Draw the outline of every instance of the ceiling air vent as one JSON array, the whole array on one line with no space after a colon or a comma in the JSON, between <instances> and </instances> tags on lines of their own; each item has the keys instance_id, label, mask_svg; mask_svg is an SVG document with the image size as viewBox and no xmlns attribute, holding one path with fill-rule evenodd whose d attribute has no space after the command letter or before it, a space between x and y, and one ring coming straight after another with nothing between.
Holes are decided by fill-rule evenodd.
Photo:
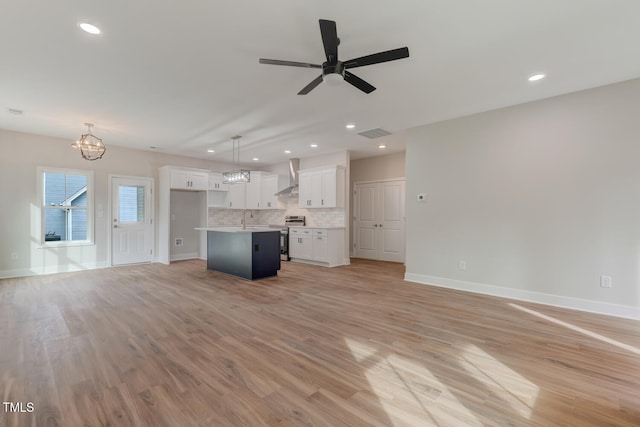
<instances>
[{"instance_id":1,"label":"ceiling air vent","mask_svg":"<svg viewBox=\"0 0 640 427\"><path fill-rule=\"evenodd\" d=\"M377 129L373 129L357 133L360 135L368 138L373 139L385 136L391 135L391 133L385 130L380 128L375 128Z\"/></svg>"}]
</instances>

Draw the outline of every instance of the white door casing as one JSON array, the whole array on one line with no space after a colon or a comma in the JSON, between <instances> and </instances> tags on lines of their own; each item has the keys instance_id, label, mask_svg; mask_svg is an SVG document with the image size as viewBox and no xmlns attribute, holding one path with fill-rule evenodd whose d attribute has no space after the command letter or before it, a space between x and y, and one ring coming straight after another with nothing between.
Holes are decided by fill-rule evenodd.
<instances>
[{"instance_id":1,"label":"white door casing","mask_svg":"<svg viewBox=\"0 0 640 427\"><path fill-rule=\"evenodd\" d=\"M151 262L153 258L153 223L152 182L151 178L118 177L114 176L111 179L111 205L112 209L111 220L111 265L122 265Z\"/></svg>"},{"instance_id":2,"label":"white door casing","mask_svg":"<svg viewBox=\"0 0 640 427\"><path fill-rule=\"evenodd\" d=\"M355 184L355 231L354 240L355 248L354 253L355 257L397 262L404 262L405 254L404 203L405 193L404 189L405 185L404 180L392 180L383 182L361 183Z\"/></svg>"}]
</instances>

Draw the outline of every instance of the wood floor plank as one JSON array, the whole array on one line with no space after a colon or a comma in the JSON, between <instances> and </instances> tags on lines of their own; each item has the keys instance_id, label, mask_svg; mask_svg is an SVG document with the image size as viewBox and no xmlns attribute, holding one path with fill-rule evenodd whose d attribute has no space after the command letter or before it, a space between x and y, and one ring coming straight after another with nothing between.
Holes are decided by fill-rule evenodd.
<instances>
[{"instance_id":1,"label":"wood floor plank","mask_svg":"<svg viewBox=\"0 0 640 427\"><path fill-rule=\"evenodd\" d=\"M277 277L251 282L207 270L205 262L196 259L165 265L155 264L0 280L0 394L4 401L34 403L34 413L9 413L0 407L0 426L267 426L280 427L303 426L640 426L640 322L415 284L403 281L403 265L354 259L352 264L331 269L286 262Z\"/></svg>"}]
</instances>

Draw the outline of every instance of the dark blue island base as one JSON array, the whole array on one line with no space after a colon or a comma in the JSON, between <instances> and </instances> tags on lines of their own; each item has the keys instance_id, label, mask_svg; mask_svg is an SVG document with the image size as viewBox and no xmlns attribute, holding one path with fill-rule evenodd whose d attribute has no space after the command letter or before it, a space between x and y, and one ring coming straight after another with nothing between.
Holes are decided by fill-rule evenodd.
<instances>
[{"instance_id":1,"label":"dark blue island base","mask_svg":"<svg viewBox=\"0 0 640 427\"><path fill-rule=\"evenodd\" d=\"M280 231L255 231L247 229L236 231L207 231L207 268L249 280L253 280L267 277L276 276L280 266Z\"/></svg>"}]
</instances>

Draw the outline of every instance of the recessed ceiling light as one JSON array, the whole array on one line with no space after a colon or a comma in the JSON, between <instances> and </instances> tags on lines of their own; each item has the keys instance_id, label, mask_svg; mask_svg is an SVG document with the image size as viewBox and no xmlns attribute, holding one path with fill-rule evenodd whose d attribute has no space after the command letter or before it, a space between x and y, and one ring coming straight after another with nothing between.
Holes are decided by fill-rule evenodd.
<instances>
[{"instance_id":1,"label":"recessed ceiling light","mask_svg":"<svg viewBox=\"0 0 640 427\"><path fill-rule=\"evenodd\" d=\"M355 124L351 123L350 123L345 126L347 129L351 129L355 128Z\"/></svg>"},{"instance_id":2,"label":"recessed ceiling light","mask_svg":"<svg viewBox=\"0 0 640 427\"><path fill-rule=\"evenodd\" d=\"M545 74L535 74L531 76L527 79L531 82L538 81L545 78Z\"/></svg>"},{"instance_id":3,"label":"recessed ceiling light","mask_svg":"<svg viewBox=\"0 0 640 427\"><path fill-rule=\"evenodd\" d=\"M378 148L383 149L387 147L385 144L380 144L379 143Z\"/></svg>"},{"instance_id":4,"label":"recessed ceiling light","mask_svg":"<svg viewBox=\"0 0 640 427\"><path fill-rule=\"evenodd\" d=\"M216 152L212 149L208 149L207 152L210 153L214 153Z\"/></svg>"},{"instance_id":5,"label":"recessed ceiling light","mask_svg":"<svg viewBox=\"0 0 640 427\"><path fill-rule=\"evenodd\" d=\"M253 161L259 161L259 158L255 157L254 156Z\"/></svg>"},{"instance_id":6,"label":"recessed ceiling light","mask_svg":"<svg viewBox=\"0 0 640 427\"><path fill-rule=\"evenodd\" d=\"M101 30L97 27L91 24L82 22L84 23L79 23L80 28L86 32L95 35L101 34Z\"/></svg>"},{"instance_id":7,"label":"recessed ceiling light","mask_svg":"<svg viewBox=\"0 0 640 427\"><path fill-rule=\"evenodd\" d=\"M287 154L291 154L291 151L289 150L285 150L284 153Z\"/></svg>"},{"instance_id":8,"label":"recessed ceiling light","mask_svg":"<svg viewBox=\"0 0 640 427\"><path fill-rule=\"evenodd\" d=\"M316 148L319 146L316 144L310 144L310 147L312 148Z\"/></svg>"}]
</instances>

